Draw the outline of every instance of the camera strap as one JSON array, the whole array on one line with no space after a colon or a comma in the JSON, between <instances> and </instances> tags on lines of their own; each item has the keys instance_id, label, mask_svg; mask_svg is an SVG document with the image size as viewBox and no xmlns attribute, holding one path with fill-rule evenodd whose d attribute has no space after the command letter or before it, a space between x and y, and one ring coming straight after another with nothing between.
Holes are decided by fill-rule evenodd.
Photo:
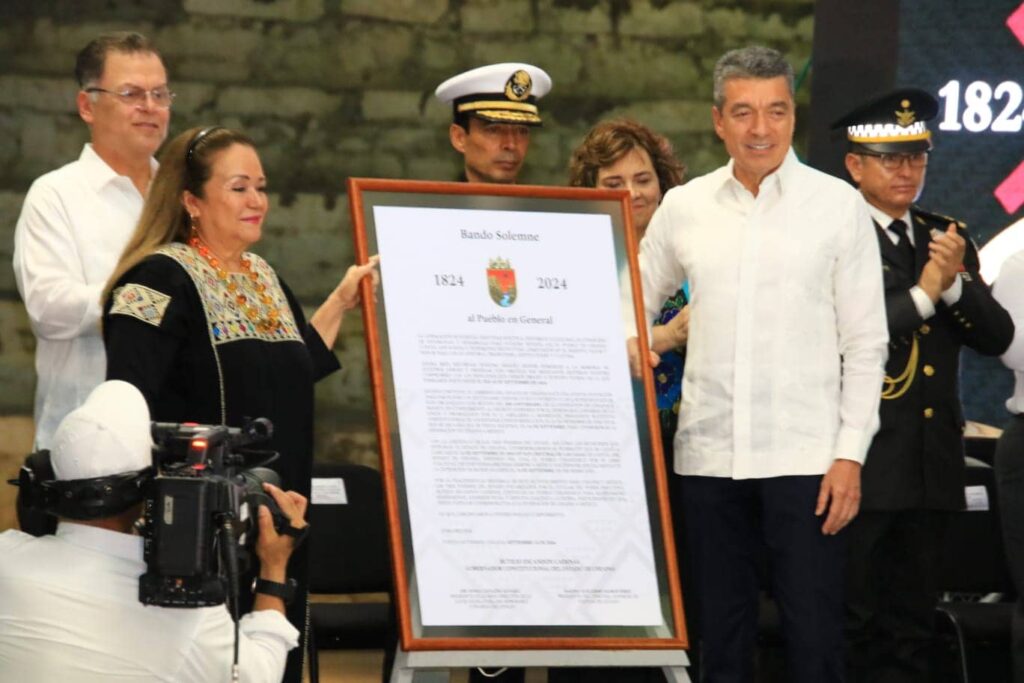
<instances>
[{"instance_id":1,"label":"camera strap","mask_svg":"<svg viewBox=\"0 0 1024 683\"><path fill-rule=\"evenodd\" d=\"M293 546L297 548L305 541L309 533L310 528L310 524L307 523L304 527L298 528L295 527L290 524L285 525L280 531L281 534L287 535L293 537Z\"/></svg>"},{"instance_id":2,"label":"camera strap","mask_svg":"<svg viewBox=\"0 0 1024 683\"><path fill-rule=\"evenodd\" d=\"M22 504L28 508L71 519L90 520L117 514L143 501L143 486L154 476L154 470L151 466L135 472L75 480L62 480L56 479L48 450L41 450L27 456L17 479L8 482L18 486Z\"/></svg>"}]
</instances>

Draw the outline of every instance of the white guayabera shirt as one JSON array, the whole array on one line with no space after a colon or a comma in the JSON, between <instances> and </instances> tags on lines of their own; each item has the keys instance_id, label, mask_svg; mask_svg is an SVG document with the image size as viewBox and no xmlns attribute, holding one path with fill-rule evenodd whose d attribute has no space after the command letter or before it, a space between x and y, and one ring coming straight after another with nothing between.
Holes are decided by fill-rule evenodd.
<instances>
[{"instance_id":1,"label":"white guayabera shirt","mask_svg":"<svg viewBox=\"0 0 1024 683\"><path fill-rule=\"evenodd\" d=\"M734 178L732 163L669 192L656 213L640 246L640 265L647 322L653 321L665 299L686 279L691 284L691 318L679 425L675 438L675 470L681 474L741 479L823 474L838 457L862 463L878 424L878 410L888 341L879 250L872 223L860 194L846 183L801 164L791 149L779 169L762 180L756 198Z\"/></svg>"},{"instance_id":2,"label":"white guayabera shirt","mask_svg":"<svg viewBox=\"0 0 1024 683\"><path fill-rule=\"evenodd\" d=\"M28 192L16 227L13 265L18 289L24 301L37 342L36 353L37 386L35 399L36 447L48 449L53 433L64 416L83 402L89 394L106 376L105 354L100 331L101 293L140 217L144 199L128 177L118 175L86 144L79 159L38 178ZM154 176L158 162L150 160Z\"/></svg>"},{"instance_id":3,"label":"white guayabera shirt","mask_svg":"<svg viewBox=\"0 0 1024 683\"><path fill-rule=\"evenodd\" d=\"M1002 356L1003 363L1014 372L1015 378L1014 394L1006 401L1007 410L1016 416L1024 413L1024 251L1019 251L1005 260L992 287L993 298L1007 310L1017 327L1017 331L1009 347Z\"/></svg>"}]
</instances>

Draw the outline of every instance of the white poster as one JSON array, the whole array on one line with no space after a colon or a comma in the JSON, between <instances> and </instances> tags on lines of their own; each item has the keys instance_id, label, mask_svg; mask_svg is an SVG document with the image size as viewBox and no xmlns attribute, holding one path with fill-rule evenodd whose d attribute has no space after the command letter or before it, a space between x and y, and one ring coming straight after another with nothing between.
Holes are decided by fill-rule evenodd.
<instances>
[{"instance_id":1,"label":"white poster","mask_svg":"<svg viewBox=\"0 0 1024 683\"><path fill-rule=\"evenodd\" d=\"M381 275L422 625L655 626L663 624L620 307L620 290L610 218L605 215L395 207L373 208Z\"/></svg>"}]
</instances>

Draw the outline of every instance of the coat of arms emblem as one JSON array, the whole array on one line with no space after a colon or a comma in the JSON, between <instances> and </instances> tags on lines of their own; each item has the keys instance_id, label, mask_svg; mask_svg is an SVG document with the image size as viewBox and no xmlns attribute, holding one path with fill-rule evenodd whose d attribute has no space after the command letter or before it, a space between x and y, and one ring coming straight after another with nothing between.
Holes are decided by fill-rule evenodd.
<instances>
[{"instance_id":1,"label":"coat of arms emblem","mask_svg":"<svg viewBox=\"0 0 1024 683\"><path fill-rule=\"evenodd\" d=\"M524 70L517 70L510 77L506 83L504 94L509 99L513 101L520 102L525 101L531 93L532 89L532 80L528 72Z\"/></svg>"},{"instance_id":2,"label":"coat of arms emblem","mask_svg":"<svg viewBox=\"0 0 1024 683\"><path fill-rule=\"evenodd\" d=\"M487 279L490 297L498 305L502 307L509 307L515 302L517 294L515 272L508 260L499 257L490 260L487 272Z\"/></svg>"}]
</instances>

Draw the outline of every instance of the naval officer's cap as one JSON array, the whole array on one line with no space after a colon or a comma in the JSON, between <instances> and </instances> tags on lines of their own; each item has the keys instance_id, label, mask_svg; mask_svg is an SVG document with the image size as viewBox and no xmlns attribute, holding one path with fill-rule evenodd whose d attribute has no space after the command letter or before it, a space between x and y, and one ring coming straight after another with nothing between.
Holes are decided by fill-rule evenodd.
<instances>
[{"instance_id":1,"label":"naval officer's cap","mask_svg":"<svg viewBox=\"0 0 1024 683\"><path fill-rule=\"evenodd\" d=\"M925 123L934 118L938 111L938 102L929 92L915 88L901 88L881 95L858 107L832 124L833 130L845 132L851 152L861 151L879 154L902 154L926 151L932 149L931 134Z\"/></svg>"},{"instance_id":2,"label":"naval officer's cap","mask_svg":"<svg viewBox=\"0 0 1024 683\"><path fill-rule=\"evenodd\" d=\"M452 77L440 84L435 91L435 96L444 103L452 103L455 123L459 123L471 115L487 121L535 126L542 124L536 102L550 91L552 84L550 76L543 70L533 65L522 63L501 63L479 67Z\"/></svg>"}]
</instances>

